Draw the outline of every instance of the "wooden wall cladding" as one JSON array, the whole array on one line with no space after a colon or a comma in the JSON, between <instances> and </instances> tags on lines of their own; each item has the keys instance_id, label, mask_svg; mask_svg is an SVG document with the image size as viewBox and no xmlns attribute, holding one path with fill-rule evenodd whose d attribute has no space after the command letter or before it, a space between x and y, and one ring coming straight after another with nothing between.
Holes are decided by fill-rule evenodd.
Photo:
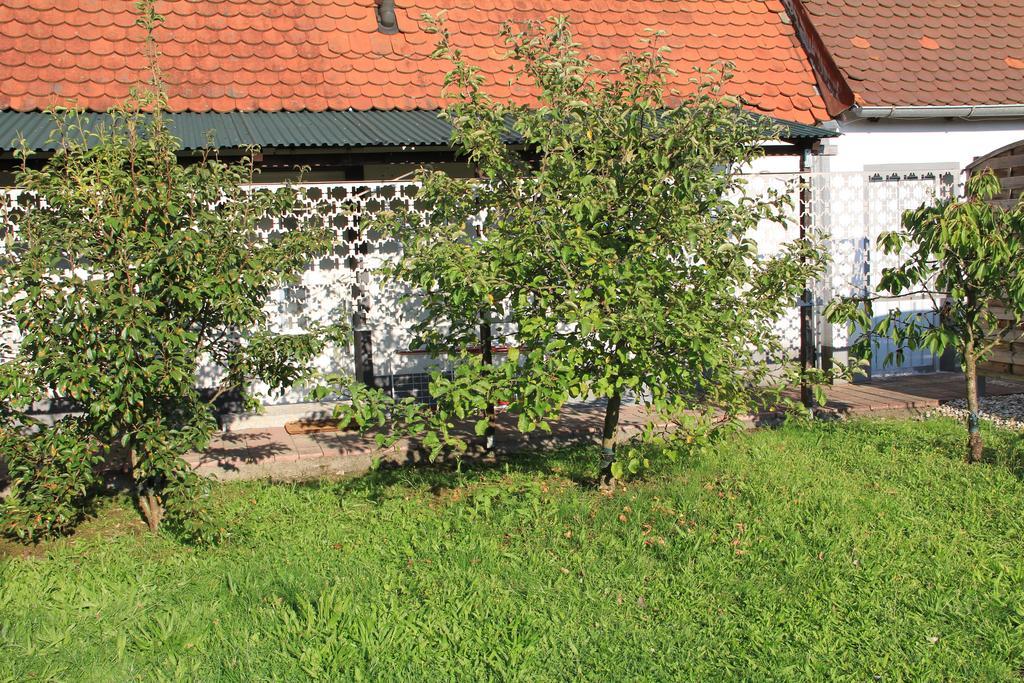
<instances>
[{"instance_id":1,"label":"wooden wall cladding","mask_svg":"<svg viewBox=\"0 0 1024 683\"><path fill-rule=\"evenodd\" d=\"M986 169L991 169L1000 180L1002 191L994 198L992 203L1003 208L1013 208L1024 196L1024 139L1015 143L1005 146L977 159L969 165L966 170L971 175Z\"/></svg>"},{"instance_id":2,"label":"wooden wall cladding","mask_svg":"<svg viewBox=\"0 0 1024 683\"><path fill-rule=\"evenodd\" d=\"M1014 325L1013 316L1007 309L996 302L988 308L998 318L1000 328L999 333L1000 341L989 357L986 362L979 364L979 373L986 375L1003 375L1012 376L1018 379L1024 379L1024 324Z\"/></svg>"}]
</instances>

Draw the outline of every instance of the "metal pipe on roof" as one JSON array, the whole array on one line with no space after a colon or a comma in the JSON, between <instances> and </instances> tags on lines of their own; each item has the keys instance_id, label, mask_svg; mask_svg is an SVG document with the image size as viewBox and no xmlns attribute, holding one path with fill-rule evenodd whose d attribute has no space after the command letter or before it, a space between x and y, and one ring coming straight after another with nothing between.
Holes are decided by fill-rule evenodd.
<instances>
[{"instance_id":1,"label":"metal pipe on roof","mask_svg":"<svg viewBox=\"0 0 1024 683\"><path fill-rule=\"evenodd\" d=\"M398 33L397 19L395 11L395 5L394 0L377 0L378 32L385 34L393 34Z\"/></svg>"},{"instance_id":2,"label":"metal pipe on roof","mask_svg":"<svg viewBox=\"0 0 1024 683\"><path fill-rule=\"evenodd\" d=\"M866 119L925 119L948 118L974 119L1009 118L1024 118L1024 104L1004 105L929 106L855 106L843 113L842 117L855 120Z\"/></svg>"}]
</instances>

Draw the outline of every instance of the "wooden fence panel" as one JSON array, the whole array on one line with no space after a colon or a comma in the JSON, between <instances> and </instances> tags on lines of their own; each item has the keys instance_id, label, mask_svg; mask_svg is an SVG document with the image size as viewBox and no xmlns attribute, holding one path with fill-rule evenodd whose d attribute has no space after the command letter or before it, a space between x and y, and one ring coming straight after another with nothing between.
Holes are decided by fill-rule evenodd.
<instances>
[{"instance_id":1,"label":"wooden fence panel","mask_svg":"<svg viewBox=\"0 0 1024 683\"><path fill-rule=\"evenodd\" d=\"M1009 376L1019 379L1024 376L1024 324L1015 324L1014 317L1011 312L998 302L994 302L988 309L998 318L1000 341L985 363L979 363L979 373L988 376Z\"/></svg>"},{"instance_id":2,"label":"wooden fence panel","mask_svg":"<svg viewBox=\"0 0 1024 683\"><path fill-rule=\"evenodd\" d=\"M972 175L987 169L992 170L999 179L1002 190L990 203L1009 210L1024 198L1024 139L1005 146L977 159L966 168L967 172ZM999 320L1001 341L986 363L979 364L979 372L985 375L1008 375L1018 379L1024 376L1024 325L1015 324L1012 314L999 302L992 302L989 309Z\"/></svg>"}]
</instances>

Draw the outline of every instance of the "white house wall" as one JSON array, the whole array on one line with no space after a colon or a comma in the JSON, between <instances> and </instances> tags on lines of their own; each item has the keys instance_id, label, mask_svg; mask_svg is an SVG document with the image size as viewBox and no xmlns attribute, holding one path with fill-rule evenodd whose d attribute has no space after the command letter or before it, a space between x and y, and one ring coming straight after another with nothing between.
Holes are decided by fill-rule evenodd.
<instances>
[{"instance_id":1,"label":"white house wall","mask_svg":"<svg viewBox=\"0 0 1024 683\"><path fill-rule=\"evenodd\" d=\"M856 288L855 282L846 280L866 258L861 250L871 251L874 241L880 233L898 226L900 214L928 200L930 195L962 191L962 171L973 160L1003 146L1024 138L1024 120L962 120L958 119L874 120L837 121L839 137L825 141L823 153L814 157L812 167L818 173L829 200L824 208L830 215L827 221L836 238L833 243L834 275L847 271L832 284L836 291ZM894 264L893 259L876 253L869 254L870 267L864 274L865 292L874 287L883 267ZM937 359L923 351L910 354L897 371L917 371L937 367ZM931 309L935 303L925 297L909 297L891 303L907 314ZM881 359L889 349L884 340L878 340L882 345L872 362L874 372L890 371L881 366ZM857 193L839 187L852 183L863 183L863 200L860 208ZM924 180L927 173L940 179L938 183Z\"/></svg>"},{"instance_id":2,"label":"white house wall","mask_svg":"<svg viewBox=\"0 0 1024 683\"><path fill-rule=\"evenodd\" d=\"M758 159L744 172L753 174L774 173L796 173L800 171L800 154L792 155L766 156Z\"/></svg>"},{"instance_id":3,"label":"white house wall","mask_svg":"<svg viewBox=\"0 0 1024 683\"><path fill-rule=\"evenodd\" d=\"M1024 138L1024 120L999 121L995 120L982 120L972 121L943 119L921 121L892 120L860 120L837 123L841 137L828 140L825 144L836 153L818 158L817 171L863 171L881 165L939 164L956 164L961 170L974 159L1003 146Z\"/></svg>"}]
</instances>

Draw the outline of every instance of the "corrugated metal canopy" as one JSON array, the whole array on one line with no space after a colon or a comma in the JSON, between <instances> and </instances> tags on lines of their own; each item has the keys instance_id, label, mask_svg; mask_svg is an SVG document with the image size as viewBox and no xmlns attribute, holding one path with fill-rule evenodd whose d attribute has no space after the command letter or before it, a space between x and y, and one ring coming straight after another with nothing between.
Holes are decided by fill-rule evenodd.
<instances>
[{"instance_id":1,"label":"corrugated metal canopy","mask_svg":"<svg viewBox=\"0 0 1024 683\"><path fill-rule=\"evenodd\" d=\"M269 148L344 148L434 146L448 146L450 138L451 126L439 119L436 111L397 111L185 113L169 114L171 131L181 140L183 150L194 150L206 147L233 148L254 145ZM55 150L52 117L47 113L2 111L0 115L0 152L19 148L18 140L22 138L31 150L44 152ZM782 140L809 140L836 136L834 132L813 126L773 119L783 129ZM107 115L87 112L83 124L90 127L101 124Z\"/></svg>"}]
</instances>

